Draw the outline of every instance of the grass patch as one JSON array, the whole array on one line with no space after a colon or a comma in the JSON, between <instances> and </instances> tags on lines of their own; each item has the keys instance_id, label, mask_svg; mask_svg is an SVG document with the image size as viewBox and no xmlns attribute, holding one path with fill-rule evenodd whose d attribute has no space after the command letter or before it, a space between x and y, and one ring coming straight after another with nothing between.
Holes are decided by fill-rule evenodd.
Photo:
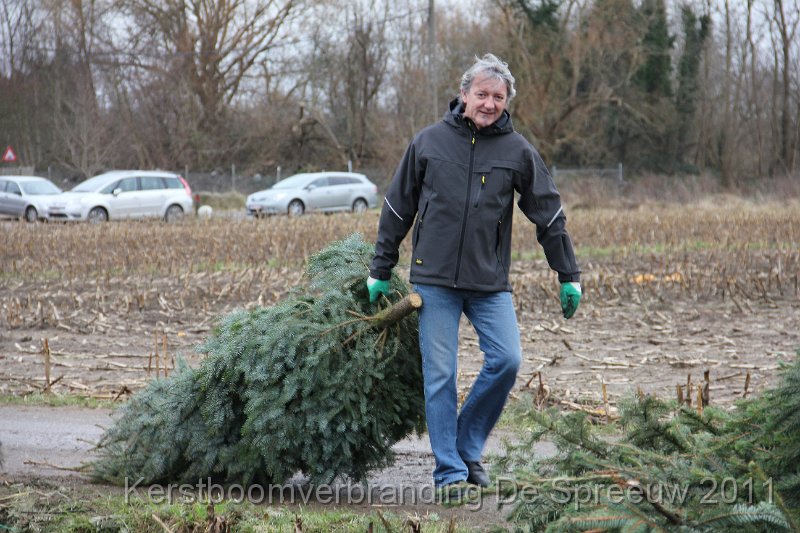
<instances>
[{"instance_id":1,"label":"grass patch","mask_svg":"<svg viewBox=\"0 0 800 533\"><path fill-rule=\"evenodd\" d=\"M184 503L155 503L139 497L127 498L119 494L103 494L102 489L95 487L84 489L29 487L14 485L7 488L0 488L0 524L4 531L29 531L77 533L100 531L149 533L211 531L233 531L245 533L290 532L321 532L362 533L366 531L422 531L433 533L476 531L463 520L453 519L431 511L421 516L411 511L380 509L321 509L299 506L280 506L228 501L213 504L206 501L196 501Z\"/></svg>"},{"instance_id":2,"label":"grass patch","mask_svg":"<svg viewBox=\"0 0 800 533\"><path fill-rule=\"evenodd\" d=\"M20 395L9 394L5 393L0 395L0 405L17 405L36 406L59 407L104 408L114 408L124 401L122 399L115 401L107 399L99 399L88 396L84 396L75 394L68 394L35 392L30 394Z\"/></svg>"}]
</instances>

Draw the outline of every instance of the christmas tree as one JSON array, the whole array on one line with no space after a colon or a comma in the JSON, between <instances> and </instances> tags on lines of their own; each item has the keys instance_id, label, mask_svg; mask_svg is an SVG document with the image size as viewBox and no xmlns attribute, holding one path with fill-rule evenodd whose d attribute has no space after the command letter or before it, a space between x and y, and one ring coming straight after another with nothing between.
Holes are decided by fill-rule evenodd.
<instances>
[{"instance_id":1,"label":"christmas tree","mask_svg":"<svg viewBox=\"0 0 800 533\"><path fill-rule=\"evenodd\" d=\"M514 503L511 518L521 531L593 531L626 532L677 531L751 532L800 531L800 365L797 361L783 369L780 385L757 398L739 402L733 412L710 408L699 410L644 394L633 395L620 405L619 435L600 437L585 413L530 412L531 438L525 442L509 448L509 454L498 463L505 473L500 482L505 501ZM533 457L533 444L546 437L556 443L557 453L549 458Z\"/></svg>"},{"instance_id":2,"label":"christmas tree","mask_svg":"<svg viewBox=\"0 0 800 533\"><path fill-rule=\"evenodd\" d=\"M327 483L342 475L361 481L370 471L392 463L392 445L411 433L424 431L424 403L416 318L401 307L409 302L406 284L395 277L391 283L402 303L394 306L386 299L370 305L365 283L374 249L357 235L332 244L309 260L306 271L307 284L273 307L236 311L223 318L200 350L208 356L196 370L183 364L168 378L156 379L123 406L98 446L99 458L91 467L97 479L121 482L127 477L144 483L193 482L210 477L217 482L279 484L301 472L314 483Z\"/></svg>"}]
</instances>

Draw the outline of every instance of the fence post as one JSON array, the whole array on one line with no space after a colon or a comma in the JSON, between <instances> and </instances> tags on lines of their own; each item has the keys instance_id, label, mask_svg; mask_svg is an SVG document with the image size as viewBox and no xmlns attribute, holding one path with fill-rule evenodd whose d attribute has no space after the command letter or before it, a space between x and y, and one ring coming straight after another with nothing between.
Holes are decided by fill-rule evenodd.
<instances>
[{"instance_id":1,"label":"fence post","mask_svg":"<svg viewBox=\"0 0 800 533\"><path fill-rule=\"evenodd\" d=\"M231 164L231 171L232 189L235 193L236 189L236 175L235 164Z\"/></svg>"},{"instance_id":2,"label":"fence post","mask_svg":"<svg viewBox=\"0 0 800 533\"><path fill-rule=\"evenodd\" d=\"M552 177L555 178L557 173L557 168L555 164L554 166L553 164L551 174L552 172Z\"/></svg>"},{"instance_id":3,"label":"fence post","mask_svg":"<svg viewBox=\"0 0 800 533\"><path fill-rule=\"evenodd\" d=\"M623 171L623 164L624 163L620 162L618 164L618 179L620 183L624 182Z\"/></svg>"}]
</instances>

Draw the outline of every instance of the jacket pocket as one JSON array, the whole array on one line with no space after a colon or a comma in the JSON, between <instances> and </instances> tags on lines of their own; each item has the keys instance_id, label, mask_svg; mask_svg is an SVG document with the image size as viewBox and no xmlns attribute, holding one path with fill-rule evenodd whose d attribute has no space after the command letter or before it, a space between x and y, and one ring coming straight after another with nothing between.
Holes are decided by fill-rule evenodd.
<instances>
[{"instance_id":1,"label":"jacket pocket","mask_svg":"<svg viewBox=\"0 0 800 533\"><path fill-rule=\"evenodd\" d=\"M486 181L486 175L482 173L481 175L480 186L478 190L473 207L478 207L481 195L485 187Z\"/></svg>"},{"instance_id":2,"label":"jacket pocket","mask_svg":"<svg viewBox=\"0 0 800 533\"><path fill-rule=\"evenodd\" d=\"M428 207L429 201L426 200L422 210L420 212L416 225L413 242L413 248L416 249L419 239L423 223L424 217Z\"/></svg>"},{"instance_id":3,"label":"jacket pocket","mask_svg":"<svg viewBox=\"0 0 800 533\"><path fill-rule=\"evenodd\" d=\"M503 221L501 217L497 222L496 226L495 237L495 255L498 264L505 278L509 277L508 276L508 271L502 257L502 225Z\"/></svg>"},{"instance_id":4,"label":"jacket pocket","mask_svg":"<svg viewBox=\"0 0 800 533\"><path fill-rule=\"evenodd\" d=\"M473 191L471 202L473 209L486 206L490 207L496 207L501 204L507 199L509 195L513 195L513 176L515 169L509 166L502 165L497 162L489 162L476 167L471 178L473 181Z\"/></svg>"}]
</instances>

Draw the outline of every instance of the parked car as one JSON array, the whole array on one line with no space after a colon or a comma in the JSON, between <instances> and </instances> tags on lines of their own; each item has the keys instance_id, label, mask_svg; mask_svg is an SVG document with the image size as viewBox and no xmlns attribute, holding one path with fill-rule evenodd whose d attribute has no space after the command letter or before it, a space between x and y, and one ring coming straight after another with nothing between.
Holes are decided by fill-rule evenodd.
<instances>
[{"instance_id":1,"label":"parked car","mask_svg":"<svg viewBox=\"0 0 800 533\"><path fill-rule=\"evenodd\" d=\"M59 199L50 206L49 215L52 220L87 220L91 222L101 222L113 219L160 217L169 222L177 219L193 210L194 201L190 186L184 178L174 173L158 171L110 171L91 178L79 184L69 191L63 193Z\"/></svg>"},{"instance_id":2,"label":"parked car","mask_svg":"<svg viewBox=\"0 0 800 533\"><path fill-rule=\"evenodd\" d=\"M359 213L377 205L377 186L363 174L344 172L321 172L296 174L278 182L270 188L248 195L246 202L247 215L256 217L273 214L301 215L307 211L351 211Z\"/></svg>"},{"instance_id":3,"label":"parked car","mask_svg":"<svg viewBox=\"0 0 800 533\"><path fill-rule=\"evenodd\" d=\"M29 222L48 219L49 204L62 193L61 189L46 178L31 176L0 176L0 214L24 219Z\"/></svg>"}]
</instances>

